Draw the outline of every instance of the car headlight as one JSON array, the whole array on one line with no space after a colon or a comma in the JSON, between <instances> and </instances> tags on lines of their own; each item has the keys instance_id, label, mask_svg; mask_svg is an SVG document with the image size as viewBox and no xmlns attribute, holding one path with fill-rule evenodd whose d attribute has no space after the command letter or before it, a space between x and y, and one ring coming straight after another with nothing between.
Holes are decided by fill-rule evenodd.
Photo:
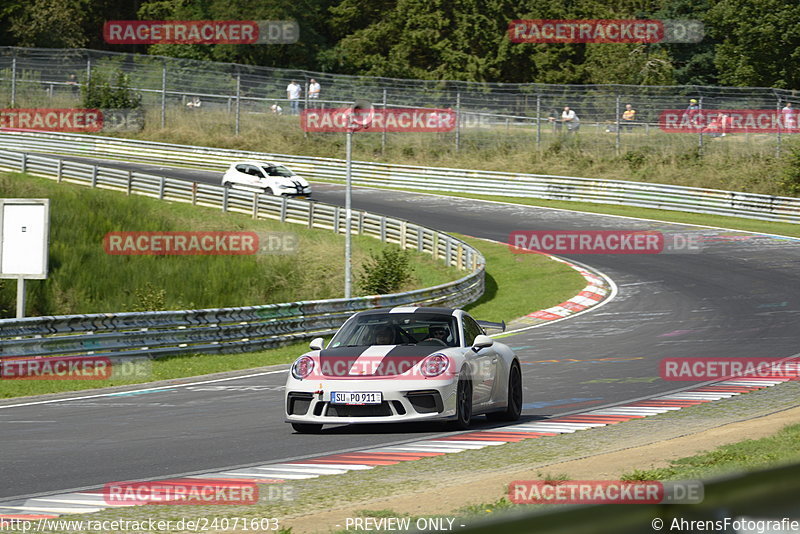
<instances>
[{"instance_id":1,"label":"car headlight","mask_svg":"<svg viewBox=\"0 0 800 534\"><path fill-rule=\"evenodd\" d=\"M291 373L294 378L301 380L309 376L312 372L315 366L314 361L310 356L302 356L296 360L292 366Z\"/></svg>"},{"instance_id":2,"label":"car headlight","mask_svg":"<svg viewBox=\"0 0 800 534\"><path fill-rule=\"evenodd\" d=\"M422 375L429 378L438 376L444 373L449 367L450 361L448 357L443 354L436 353L426 357L420 364L420 371Z\"/></svg>"}]
</instances>

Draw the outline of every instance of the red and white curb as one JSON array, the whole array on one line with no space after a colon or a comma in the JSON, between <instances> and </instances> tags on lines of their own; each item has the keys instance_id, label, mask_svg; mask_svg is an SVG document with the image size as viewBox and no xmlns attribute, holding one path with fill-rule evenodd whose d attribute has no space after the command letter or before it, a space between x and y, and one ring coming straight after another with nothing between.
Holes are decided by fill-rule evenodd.
<instances>
[{"instance_id":1,"label":"red and white curb","mask_svg":"<svg viewBox=\"0 0 800 534\"><path fill-rule=\"evenodd\" d=\"M553 256L548 256L553 260L565 264L578 272L586 281L587 285L575 296L553 307L533 312L510 323L508 333L550 322L563 319L585 311L603 302L607 302L616 295L616 287L610 278L591 271L587 268L573 262Z\"/></svg>"},{"instance_id":2,"label":"red and white curb","mask_svg":"<svg viewBox=\"0 0 800 534\"><path fill-rule=\"evenodd\" d=\"M479 430L460 434L353 452L335 454L300 460L183 477L179 480L196 482L238 482L262 484L279 484L296 480L308 479L389 465L531 439L537 439L610 425L728 398L779 384L794 379L788 378L761 379L736 378L684 391L662 395L621 405L537 421L531 421L488 430ZM90 513L113 507L137 506L133 504L115 505L106 504L102 488L92 490L37 497L21 501L0 503L0 521L32 521L57 517L66 514ZM176 483L176 479L153 482Z\"/></svg>"}]
</instances>

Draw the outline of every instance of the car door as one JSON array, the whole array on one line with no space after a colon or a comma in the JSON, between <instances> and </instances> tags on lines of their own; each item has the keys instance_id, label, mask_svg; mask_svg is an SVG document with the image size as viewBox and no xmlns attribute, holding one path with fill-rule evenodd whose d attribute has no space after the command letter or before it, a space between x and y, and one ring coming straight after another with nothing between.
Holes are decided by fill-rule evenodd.
<instances>
[{"instance_id":1,"label":"car door","mask_svg":"<svg viewBox=\"0 0 800 534\"><path fill-rule=\"evenodd\" d=\"M467 359L472 370L473 390L473 404L477 406L491 402L495 379L497 374L498 356L493 346L480 349L476 354L471 347L476 336L484 333L482 329L470 316L464 315L462 319L465 342L467 349Z\"/></svg>"},{"instance_id":2,"label":"car door","mask_svg":"<svg viewBox=\"0 0 800 534\"><path fill-rule=\"evenodd\" d=\"M252 177L249 170L250 165L246 164L238 164L235 168L235 172L232 178L234 183L241 185L249 185Z\"/></svg>"},{"instance_id":3,"label":"car door","mask_svg":"<svg viewBox=\"0 0 800 534\"><path fill-rule=\"evenodd\" d=\"M263 189L265 186L266 182L264 179L264 174L260 168L254 165L250 165L249 168L250 180L248 184L256 188Z\"/></svg>"}]
</instances>

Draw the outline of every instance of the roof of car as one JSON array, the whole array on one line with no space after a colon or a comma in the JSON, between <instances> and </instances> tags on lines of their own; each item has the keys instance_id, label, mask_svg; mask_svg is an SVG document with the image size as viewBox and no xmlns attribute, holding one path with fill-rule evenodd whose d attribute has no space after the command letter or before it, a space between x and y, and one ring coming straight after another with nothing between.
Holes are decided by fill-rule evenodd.
<instances>
[{"instance_id":1,"label":"roof of car","mask_svg":"<svg viewBox=\"0 0 800 534\"><path fill-rule=\"evenodd\" d=\"M393 313L419 313L449 315L453 315L459 310L455 308L435 307L426 307L404 306L388 308L382 308L358 312L357 315L367 315Z\"/></svg>"},{"instance_id":2,"label":"roof of car","mask_svg":"<svg viewBox=\"0 0 800 534\"><path fill-rule=\"evenodd\" d=\"M236 161L231 165L237 165L246 164L258 166L271 166L282 165L279 163L265 161L247 160Z\"/></svg>"}]
</instances>

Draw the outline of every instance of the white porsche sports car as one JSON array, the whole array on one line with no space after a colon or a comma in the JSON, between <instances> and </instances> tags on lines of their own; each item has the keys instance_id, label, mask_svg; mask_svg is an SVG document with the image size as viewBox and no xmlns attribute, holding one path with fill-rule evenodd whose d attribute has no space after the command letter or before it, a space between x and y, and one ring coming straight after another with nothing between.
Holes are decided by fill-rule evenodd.
<instances>
[{"instance_id":1,"label":"white porsche sports car","mask_svg":"<svg viewBox=\"0 0 800 534\"><path fill-rule=\"evenodd\" d=\"M474 415L485 414L492 420L516 420L520 417L523 393L520 363L514 352L507 346L487 336L481 325L505 329L505 324L478 322L461 309L414 307L398 307L356 313L345 322L325 349L322 338L315 338L310 345L311 351L299 357L291 367L285 387L285 418L297 432L319 432L324 424L345 424L445 420L458 429L468 428Z\"/></svg>"},{"instance_id":2,"label":"white porsche sports car","mask_svg":"<svg viewBox=\"0 0 800 534\"><path fill-rule=\"evenodd\" d=\"M270 195L281 196L294 196L307 197L311 195L311 187L305 179L281 164L271 162L249 161L239 161L231 164L222 177L222 185L228 187L235 185L250 189L262 191Z\"/></svg>"}]
</instances>

